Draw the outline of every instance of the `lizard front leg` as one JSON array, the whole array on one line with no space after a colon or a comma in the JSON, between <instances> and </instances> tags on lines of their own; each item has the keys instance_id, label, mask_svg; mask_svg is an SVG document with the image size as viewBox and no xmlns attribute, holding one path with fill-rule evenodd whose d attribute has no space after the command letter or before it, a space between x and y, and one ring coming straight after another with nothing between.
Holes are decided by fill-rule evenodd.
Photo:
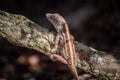
<instances>
[{"instance_id":1,"label":"lizard front leg","mask_svg":"<svg viewBox=\"0 0 120 80\"><path fill-rule=\"evenodd\" d=\"M58 49L59 45L59 43L64 44L60 42L60 39L63 39L60 33L58 33L54 41L53 40L49 40L49 43L53 46L51 50L51 53L53 49L54 50ZM58 61L64 63L62 64L67 64L67 62L62 56L55 54L51 54L53 55L50 55L51 60L54 61Z\"/></svg>"}]
</instances>

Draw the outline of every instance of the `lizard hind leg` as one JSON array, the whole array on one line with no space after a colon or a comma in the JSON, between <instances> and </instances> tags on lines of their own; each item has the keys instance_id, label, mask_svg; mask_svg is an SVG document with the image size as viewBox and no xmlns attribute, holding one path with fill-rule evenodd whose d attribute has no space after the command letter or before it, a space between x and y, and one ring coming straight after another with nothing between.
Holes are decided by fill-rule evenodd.
<instances>
[{"instance_id":1,"label":"lizard hind leg","mask_svg":"<svg viewBox=\"0 0 120 80\"><path fill-rule=\"evenodd\" d=\"M50 57L52 61L56 62L57 61L58 61L64 64L67 64L67 61L61 56L56 54L52 54Z\"/></svg>"}]
</instances>

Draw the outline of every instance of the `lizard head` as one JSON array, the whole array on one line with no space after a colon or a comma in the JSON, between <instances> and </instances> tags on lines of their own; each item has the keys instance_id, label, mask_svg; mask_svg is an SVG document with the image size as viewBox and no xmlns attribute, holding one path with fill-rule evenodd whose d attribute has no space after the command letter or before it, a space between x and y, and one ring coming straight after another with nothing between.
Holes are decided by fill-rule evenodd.
<instances>
[{"instance_id":1,"label":"lizard head","mask_svg":"<svg viewBox=\"0 0 120 80\"><path fill-rule=\"evenodd\" d=\"M58 13L50 14L52 13L47 13L46 16L48 20L52 23L55 28L56 28L57 32L61 32L63 29L63 25L66 23L62 16L61 17Z\"/></svg>"}]
</instances>

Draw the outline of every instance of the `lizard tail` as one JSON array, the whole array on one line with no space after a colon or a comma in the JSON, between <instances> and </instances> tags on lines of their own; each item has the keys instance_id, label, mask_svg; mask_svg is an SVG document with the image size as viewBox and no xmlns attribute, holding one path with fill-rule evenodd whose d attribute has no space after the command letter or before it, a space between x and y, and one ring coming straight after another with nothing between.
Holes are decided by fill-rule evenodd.
<instances>
[{"instance_id":1,"label":"lizard tail","mask_svg":"<svg viewBox=\"0 0 120 80\"><path fill-rule=\"evenodd\" d=\"M71 65L68 65L68 66L70 69L75 79L75 80L79 80L78 74L76 68L75 67L71 67Z\"/></svg>"}]
</instances>

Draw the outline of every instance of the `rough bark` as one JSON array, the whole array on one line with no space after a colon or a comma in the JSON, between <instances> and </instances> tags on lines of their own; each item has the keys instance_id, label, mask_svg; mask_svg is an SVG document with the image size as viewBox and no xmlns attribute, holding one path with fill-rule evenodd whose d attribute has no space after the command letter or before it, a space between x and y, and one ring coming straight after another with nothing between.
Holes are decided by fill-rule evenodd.
<instances>
[{"instance_id":1,"label":"rough bark","mask_svg":"<svg viewBox=\"0 0 120 80\"><path fill-rule=\"evenodd\" d=\"M6 39L13 44L19 46L25 47L36 50L46 55L51 58L52 55L57 55L56 53L60 50L56 49L53 50L51 45L49 44L49 40L54 40L55 36L54 34L47 29L31 21L25 17L21 15L12 14L2 11L0 11L0 36L1 36ZM120 78L120 57L118 53L117 58L115 55L101 51L99 51L97 50L82 44L82 43L75 41L75 43L76 51L81 52L77 55L79 56L76 67L78 67L78 69L80 69L97 77L98 79L103 80L119 80Z\"/></svg>"}]
</instances>

